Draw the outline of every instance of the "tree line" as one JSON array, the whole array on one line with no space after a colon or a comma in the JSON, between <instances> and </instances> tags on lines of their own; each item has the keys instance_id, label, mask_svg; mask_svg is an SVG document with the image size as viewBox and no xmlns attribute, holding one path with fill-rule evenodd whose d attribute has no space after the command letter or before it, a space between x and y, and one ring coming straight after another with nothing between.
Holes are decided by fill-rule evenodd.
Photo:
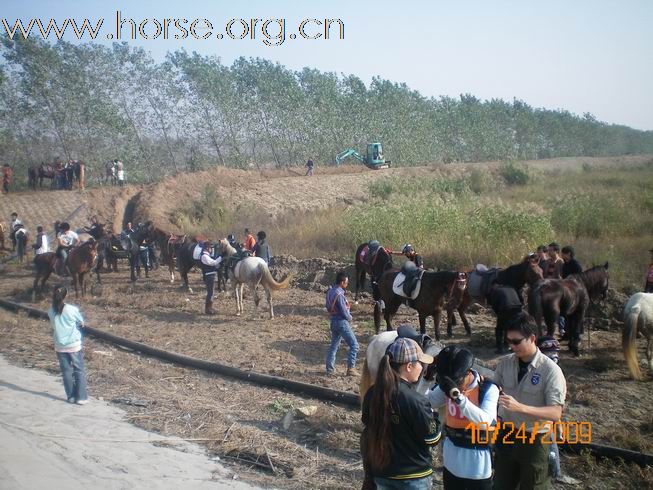
<instances>
[{"instance_id":1,"label":"tree line","mask_svg":"<svg viewBox=\"0 0 653 490\"><path fill-rule=\"evenodd\" d=\"M3 38L0 49L0 158L19 169L58 157L85 160L97 176L107 161L118 158L125 162L130 180L150 181L180 171L192 171L215 165L243 168L272 165L278 167L301 165L310 157L319 164L331 163L338 152L350 147L364 151L367 142L380 141L394 165L416 165L428 162L462 162L653 153L653 131L639 131L625 126L603 123L587 112L583 117L566 111L532 107L521 100L481 100L472 95L427 97L403 84L375 77L368 86L356 75L345 75L305 68L299 72L261 58L238 58L228 67L217 57L177 50L158 63L142 48L116 43L112 47L96 44L49 43L36 39L13 41Z\"/></svg>"}]
</instances>

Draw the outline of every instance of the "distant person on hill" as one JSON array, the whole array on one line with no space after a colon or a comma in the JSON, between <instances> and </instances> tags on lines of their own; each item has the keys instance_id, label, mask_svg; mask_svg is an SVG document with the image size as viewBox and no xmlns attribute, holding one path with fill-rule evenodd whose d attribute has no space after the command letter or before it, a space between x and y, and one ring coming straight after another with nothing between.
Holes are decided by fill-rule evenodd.
<instances>
[{"instance_id":1,"label":"distant person on hill","mask_svg":"<svg viewBox=\"0 0 653 490\"><path fill-rule=\"evenodd\" d=\"M124 186L125 182L125 173L124 169L123 164L121 161L117 160L116 163L116 173L119 187L120 186Z\"/></svg>"},{"instance_id":2,"label":"distant person on hill","mask_svg":"<svg viewBox=\"0 0 653 490\"><path fill-rule=\"evenodd\" d=\"M566 246L562 248L561 253L564 263L562 267L562 278L564 279L571 275L583 272L582 266L579 262L575 257L575 252L573 246Z\"/></svg>"},{"instance_id":3,"label":"distant person on hill","mask_svg":"<svg viewBox=\"0 0 653 490\"><path fill-rule=\"evenodd\" d=\"M306 176L312 176L313 174L314 168L314 164L313 160L309 158L305 166L306 166L307 169Z\"/></svg>"}]
</instances>

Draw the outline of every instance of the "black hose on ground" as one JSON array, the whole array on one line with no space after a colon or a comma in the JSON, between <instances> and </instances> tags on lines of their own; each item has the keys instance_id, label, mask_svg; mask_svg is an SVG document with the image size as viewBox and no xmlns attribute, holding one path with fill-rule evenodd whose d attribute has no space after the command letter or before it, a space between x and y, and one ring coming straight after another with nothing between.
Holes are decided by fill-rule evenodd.
<instances>
[{"instance_id":1,"label":"black hose on ground","mask_svg":"<svg viewBox=\"0 0 653 490\"><path fill-rule=\"evenodd\" d=\"M324 401L333 402L359 410L360 403L358 395L354 393L335 390L310 384L258 373L245 371L236 368L202 360L183 355L162 350L137 342L131 341L91 327L85 327L85 332L96 338L101 339L166 361L231 377L259 385L275 388ZM653 465L653 455L594 443L588 444L563 444L559 446L563 450L579 454L584 450L588 450L595 456L635 463L641 466ZM32 307L0 298L0 306L13 311L25 310L29 316L44 319L48 318L47 313ZM482 368L486 373L492 371Z\"/></svg>"}]
</instances>

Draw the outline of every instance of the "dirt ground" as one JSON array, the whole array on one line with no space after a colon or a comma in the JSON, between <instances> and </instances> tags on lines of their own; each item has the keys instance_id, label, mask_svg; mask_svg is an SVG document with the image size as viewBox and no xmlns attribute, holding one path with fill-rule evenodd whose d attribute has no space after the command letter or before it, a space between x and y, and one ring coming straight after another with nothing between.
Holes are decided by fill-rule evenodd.
<instances>
[{"instance_id":1,"label":"dirt ground","mask_svg":"<svg viewBox=\"0 0 653 490\"><path fill-rule=\"evenodd\" d=\"M362 477L358 443L361 426L357 411L170 365L87 338L86 355L91 393L127 407L131 421L142 427L182 438L210 438L207 447L228 462L233 462L247 479L255 483L285 488L352 488ZM190 277L197 293L189 295L170 282L161 268L132 286L125 267L118 274L105 274L100 295L79 301L90 325L159 348L243 368L357 393L357 379L344 377L346 348L340 348L337 377L324 377L324 358L329 339L327 318L323 313L323 282L328 283L335 264L325 261L325 275L316 282L302 274L302 263L294 264L298 279L289 290L276 293L274 299L276 317L271 321L262 307L255 316L251 296L246 298L244 318L235 317L235 301L223 292L217 296L218 315L212 318L201 315L204 293L198 273ZM592 348L576 360L563 351L561 363L570 388L564 419L592 422L593 441L653 453L653 393L650 376L642 384L630 380L619 348L620 335L617 329L591 332ZM0 311L2 343L0 350L16 363L57 372L47 322ZM653 480L653 472L632 465L598 462L588 456L564 456L564 472L583 481L583 488L643 488ZM444 341L471 346L478 357L493 366L497 357L492 353L493 317L481 309L470 317L474 332L471 339L464 337L461 326L454 331L454 339ZM0 288L0 295L24 302L29 301L30 269L9 265ZM370 302L368 298L352 308L356 333L363 353L373 332ZM291 409L312 405L318 407L315 415L308 417L295 416L287 430L281 421ZM413 311L403 307L396 321L417 323ZM49 305L45 299L33 305L44 310Z\"/></svg>"},{"instance_id":2,"label":"dirt ground","mask_svg":"<svg viewBox=\"0 0 653 490\"><path fill-rule=\"evenodd\" d=\"M361 425L358 411L183 368L149 358L88 338L85 351L91 396L102 397L127 409L129 420L143 428L184 438L206 438L208 449L236 469L242 478L257 484L282 488L356 488L363 476L358 444ZM264 304L255 316L251 294L245 300L245 315L237 318L235 300L224 292L217 295L217 317L202 316L204 288L197 273L190 274L195 293L190 295L168 281L167 270L160 269L131 285L126 264L121 264L121 272L103 275L103 286L93 286L88 297L78 301L90 325L130 339L186 355L356 393L358 380L344 377L346 348L339 349L337 376L324 376L324 359L329 340L328 319L323 310L324 291L342 265L325 259L299 260L283 256L274 274L295 273L291 289L274 293L275 319L268 319ZM126 218L152 219L165 229L170 213L180 201L197 198L205 182L216 183L236 205L254 197L270 202L271 218L287 210L347 205L359 200L371 179L382 178L389 173L366 171L361 165L306 178L279 171L261 174L221 169L208 170L200 178L183 175L150 187L98 188L81 193L60 191L3 196L0 209L6 216L15 208L26 222L36 224L55 215L85 202L88 215L95 213L118 229ZM622 355L618 316L624 297L613 293L610 307L593 315L590 350L583 341L583 356L576 360L563 351L561 365L568 381L568 397L564 416L567 421L591 421L594 441L653 454L653 376L638 384L629 378ZM0 351L16 364L58 372L47 323L0 310ZM586 454L579 456L563 455L563 472L582 481L581 488L653 488L653 470L612 462L601 462ZM442 340L470 346L478 357L492 366L497 360L492 351L494 317L479 307L470 317L473 338L464 337L461 326L454 331L454 338ZM31 268L10 263L0 269L0 296L25 303L31 301ZM374 332L369 296L351 308L362 354ZM444 171L439 167L390 169L390 173L464 172L454 165ZM414 311L402 307L394 323L417 321ZM305 406L317 406L314 416L301 416L293 410ZM540 166L569 165L565 159L533 163ZM47 300L42 299L32 306L47 309ZM637 163L639 157L627 157L621 163ZM639 357L643 357L644 343L640 340ZM602 159L587 159L600 166Z\"/></svg>"}]
</instances>

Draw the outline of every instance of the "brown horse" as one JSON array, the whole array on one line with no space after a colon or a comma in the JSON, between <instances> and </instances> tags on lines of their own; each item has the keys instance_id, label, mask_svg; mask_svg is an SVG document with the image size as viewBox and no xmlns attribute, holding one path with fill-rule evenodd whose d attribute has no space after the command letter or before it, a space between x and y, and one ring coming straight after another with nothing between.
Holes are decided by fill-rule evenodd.
<instances>
[{"instance_id":1,"label":"brown horse","mask_svg":"<svg viewBox=\"0 0 653 490\"><path fill-rule=\"evenodd\" d=\"M166 232L158 228L154 228L152 232L152 238L156 243L161 252L160 259L162 264L168 266L170 277L170 283L174 283L175 272L176 254L185 242L186 244L187 236L185 235L177 235Z\"/></svg>"},{"instance_id":2,"label":"brown horse","mask_svg":"<svg viewBox=\"0 0 653 490\"><path fill-rule=\"evenodd\" d=\"M583 321L590 302L600 297L605 300L609 285L608 264L607 262L602 266L597 266L578 274L573 274L565 279L546 279L538 282L529 293L528 311L536 320L538 327L538 334L542 335L542 318L545 322L547 327L547 335L553 335L561 315L565 317L566 323L566 330L569 335L569 347L574 356L579 356L580 335L584 332Z\"/></svg>"},{"instance_id":3,"label":"brown horse","mask_svg":"<svg viewBox=\"0 0 653 490\"><path fill-rule=\"evenodd\" d=\"M487 281L477 277L479 285L478 290L471 291L469 287L465 289L460 302L453 298L447 305L447 336L452 337L452 327L456 325L455 310L457 310L463 323L465 330L469 336L471 333L471 328L465 313L469 306L475 301L484 304L492 282L496 282L502 285L513 287L517 292L523 304L522 290L525 284L532 285L543 278L543 273L537 262L529 261L527 256L522 262L510 266L504 269L495 269L488 271L482 274L487 274ZM471 284L474 275L479 274L475 271L468 271L468 277Z\"/></svg>"},{"instance_id":4,"label":"brown horse","mask_svg":"<svg viewBox=\"0 0 653 490\"><path fill-rule=\"evenodd\" d=\"M418 311L420 328L422 334L426 333L426 318L432 315L434 322L435 335L436 341L440 339L439 327L441 315L447 299L461 296L466 288L467 278L466 274L455 271L442 271L438 272L430 271L424 272L421 279L421 286L418 296L413 300L405 298L394 293L393 288L394 281L400 270L392 269L385 272L378 281L378 288L381 302L377 300L374 310L374 318L376 333L379 333L382 312L385 319L387 330L392 330L392 319L403 302Z\"/></svg>"},{"instance_id":5,"label":"brown horse","mask_svg":"<svg viewBox=\"0 0 653 490\"><path fill-rule=\"evenodd\" d=\"M355 256L355 270L356 274L355 297L354 299L356 303L358 300L359 291L365 287L366 274L370 275L374 301L379 301L379 295L377 283L382 274L388 269L392 267L392 253L380 245L377 251L371 259L367 256L368 252L368 243L364 243L358 246Z\"/></svg>"},{"instance_id":6,"label":"brown horse","mask_svg":"<svg viewBox=\"0 0 653 490\"><path fill-rule=\"evenodd\" d=\"M70 251L67 258L66 265L72 276L73 284L75 289L76 297L78 296L78 285L84 298L86 291L85 276L92 268L96 258L97 252L97 241L91 238ZM55 252L49 252L42 254L36 255L34 259L35 269L35 277L33 285L32 300L34 302L37 290L42 294L46 281L55 270L55 266L57 259ZM39 288L39 280L43 280Z\"/></svg>"}]
</instances>

